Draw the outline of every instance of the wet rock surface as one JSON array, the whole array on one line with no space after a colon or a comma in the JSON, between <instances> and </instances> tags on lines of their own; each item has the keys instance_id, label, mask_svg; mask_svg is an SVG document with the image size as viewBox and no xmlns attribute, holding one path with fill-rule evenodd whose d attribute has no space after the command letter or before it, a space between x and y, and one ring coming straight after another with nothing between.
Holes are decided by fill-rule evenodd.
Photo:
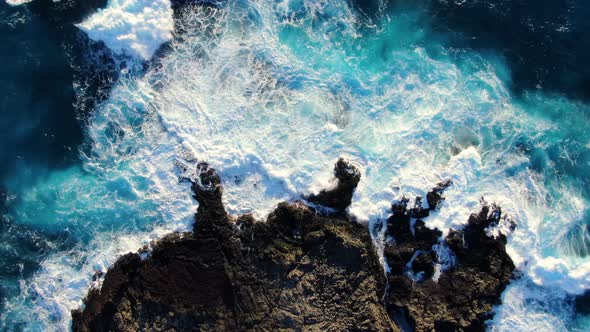
<instances>
[{"instance_id":1,"label":"wet rock surface","mask_svg":"<svg viewBox=\"0 0 590 332\"><path fill-rule=\"evenodd\" d=\"M327 190L322 190L317 194L313 194L306 197L307 201L331 209L334 213L343 214L347 208L351 203L353 194L360 180L361 176L357 168L348 162L341 158L337 162L334 169L334 175L338 182L334 188Z\"/></svg>"},{"instance_id":2,"label":"wet rock surface","mask_svg":"<svg viewBox=\"0 0 590 332\"><path fill-rule=\"evenodd\" d=\"M400 324L406 324L418 331L480 331L485 330L484 322L490 318L493 306L499 303L500 296L510 280L515 267L505 250L506 236L500 233L495 237L488 235L488 230L506 223L512 230L516 225L504 217L499 206L484 204L480 212L469 217L468 224L461 230L450 230L444 239L440 230L427 228L422 218L428 217L430 211L435 210L442 200L442 191L449 186L451 182L442 182L427 194L429 209L421 208L421 198L417 197L415 207L408 209L408 199L403 199L392 206L393 215L387 220L386 234L389 239L385 247L384 254L390 269L388 274L389 290L386 296L386 305L390 314ZM446 252L446 257L439 257L438 252ZM438 276L434 277L438 269Z\"/></svg>"},{"instance_id":3,"label":"wet rock surface","mask_svg":"<svg viewBox=\"0 0 590 332\"><path fill-rule=\"evenodd\" d=\"M433 265L439 260L432 250L432 245L440 241L441 231L428 229L422 221L414 221L406 205L395 204L386 232L397 240L386 247L386 258L391 265L393 256L404 267L385 275L368 228L351 220L344 212L360 179L360 174L355 167L343 160L338 160L334 172L338 183L334 188L306 198L314 203L312 207L301 201L280 203L264 222L256 221L251 215L229 216L223 207L221 181L213 169L203 162L198 165L191 179L193 193L199 204L193 233L171 234L155 243L149 255L130 253L120 258L106 273L102 287L90 289L84 308L73 312L73 331L191 331L196 330L219 331L233 330L246 331L278 330L299 331L399 331L408 326L419 331L481 330L483 319L488 318L491 305L496 303L514 268L504 250L505 238L486 237L485 228L499 221L500 216L484 208L480 214L472 216L466 229L452 233L461 234L464 241L448 241L457 252L457 265L439 275L439 284L431 280L415 281L405 274L408 263L416 255L411 265L414 270L422 270L426 279L435 273ZM324 204L340 213L323 213L320 204Z\"/></svg>"}]
</instances>

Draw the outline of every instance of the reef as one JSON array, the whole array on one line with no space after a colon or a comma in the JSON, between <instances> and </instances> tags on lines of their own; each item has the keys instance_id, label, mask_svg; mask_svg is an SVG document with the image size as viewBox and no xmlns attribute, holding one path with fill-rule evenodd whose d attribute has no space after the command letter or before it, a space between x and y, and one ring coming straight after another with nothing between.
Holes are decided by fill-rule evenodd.
<instances>
[{"instance_id":1,"label":"reef","mask_svg":"<svg viewBox=\"0 0 590 332\"><path fill-rule=\"evenodd\" d=\"M362 176L356 167L341 158L336 164L334 174L338 181L335 188L278 205L265 221L257 221L251 215L231 216L223 209L221 181L215 170L205 163L198 164L191 178L193 195L199 203L192 232L171 234L152 244L151 249L124 255L105 273L101 288L90 289L81 309L72 311L74 331L254 331L273 330L296 331L407 331L480 331L511 277L515 267L505 251L505 235L488 235L490 229L503 221L499 207L485 205L479 214L473 214L463 230L451 230L444 239L440 231L429 229L423 221L443 200L443 191L451 182L441 183L427 195L428 207L423 207L419 198L410 210L406 198L393 204L391 218L372 229L353 220L345 211ZM442 268L434 246L444 247L455 255L454 264ZM386 274L371 232L377 239L379 234L387 234L384 254L389 270Z\"/></svg>"}]
</instances>

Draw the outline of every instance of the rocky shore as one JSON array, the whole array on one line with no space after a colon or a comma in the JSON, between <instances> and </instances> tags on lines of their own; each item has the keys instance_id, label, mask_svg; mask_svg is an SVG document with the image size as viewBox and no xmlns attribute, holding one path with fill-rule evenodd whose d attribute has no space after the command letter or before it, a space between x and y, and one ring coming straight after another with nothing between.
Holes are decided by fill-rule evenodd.
<instances>
[{"instance_id":1,"label":"rocky shore","mask_svg":"<svg viewBox=\"0 0 590 332\"><path fill-rule=\"evenodd\" d=\"M472 215L463 230L451 230L444 239L440 231L428 229L423 221L443 198L443 191L451 182L441 183L427 195L428 207L423 207L419 198L411 209L406 198L393 204L391 217L379 226L386 237L384 255L389 271L385 273L368 227L352 220L345 212L360 178L360 172L347 161L338 160L334 173L339 182L335 188L305 197L298 201L280 203L264 222L255 220L249 215L229 216L223 207L221 182L214 169L204 163L198 165L196 175L191 181L193 193L199 204L193 232L169 235L153 245L150 252L131 253L123 256L109 269L100 288L91 289L82 308L73 312L73 331L260 331L264 330L315 331L407 331L480 331L511 277L515 267L505 251L506 236L488 236L488 229L504 221L499 207L484 205L480 213ZM452 257L453 264L448 264L438 255L444 248Z\"/></svg>"},{"instance_id":2,"label":"rocky shore","mask_svg":"<svg viewBox=\"0 0 590 332\"><path fill-rule=\"evenodd\" d=\"M428 228L422 219L428 217L430 211L436 209L442 199L442 191L452 183L444 182L438 184L427 196L429 208L422 207L420 198L416 199L416 205L408 210L406 199L394 204L392 210L393 214L387 221L388 226L386 232L392 239L385 247L385 256L390 269L388 290L385 304L390 314L402 325L406 321L418 331L485 331L484 322L493 316L491 312L493 305L497 304L501 294L510 280L515 267L505 250L506 236L500 233L497 237L489 236L487 230L505 223L512 231L516 225L503 217L500 207L493 205L484 205L479 213L471 215L465 228L461 230L450 230L443 241L439 240L442 234L439 230Z\"/></svg>"}]
</instances>

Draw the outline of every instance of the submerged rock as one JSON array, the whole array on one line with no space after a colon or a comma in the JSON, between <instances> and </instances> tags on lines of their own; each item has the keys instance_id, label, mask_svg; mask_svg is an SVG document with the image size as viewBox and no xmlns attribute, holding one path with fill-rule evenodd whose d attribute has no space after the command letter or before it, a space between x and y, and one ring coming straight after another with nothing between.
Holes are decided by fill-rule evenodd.
<instances>
[{"instance_id":1,"label":"submerged rock","mask_svg":"<svg viewBox=\"0 0 590 332\"><path fill-rule=\"evenodd\" d=\"M419 332L434 329L442 331L449 327L481 329L480 319L492 309L487 304L496 303L514 268L503 250L505 240L489 238L478 230L487 223L487 210L474 217L464 232L466 241L458 250L477 250L471 259L459 252L455 272L442 272L440 287L433 280L416 283L403 274L405 267L417 250L421 250L411 266L416 270L422 270L427 277L435 273L431 263L439 259L430 249L441 233L416 222L412 231L406 206L395 205L389 234L396 238L396 245L389 245L387 258L396 253L404 267L388 275L389 286L368 228L351 220L344 212L360 179L360 174L354 166L341 159L335 166L335 175L339 182L335 188L309 196L307 200L342 212L325 214L323 209L316 209L301 202L280 203L264 222L255 221L250 214L232 218L223 207L221 182L214 169L202 162L191 179L194 196L199 202L193 233L172 234L154 244L148 258L132 253L122 256L106 274L101 289L93 288L85 300L85 308L73 312L73 331L206 330L216 331L309 330L334 331L366 330L377 331L400 331L400 319L409 321ZM483 246L470 243L475 240L483 240Z\"/></svg>"}]
</instances>

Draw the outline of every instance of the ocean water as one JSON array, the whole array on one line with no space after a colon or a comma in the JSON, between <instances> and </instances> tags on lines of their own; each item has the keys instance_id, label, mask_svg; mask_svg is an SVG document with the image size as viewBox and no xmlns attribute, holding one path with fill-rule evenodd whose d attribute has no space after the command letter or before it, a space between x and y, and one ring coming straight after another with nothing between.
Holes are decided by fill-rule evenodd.
<instances>
[{"instance_id":1,"label":"ocean water","mask_svg":"<svg viewBox=\"0 0 590 332\"><path fill-rule=\"evenodd\" d=\"M218 170L223 180L225 205L230 213L253 213L262 219L276 204L330 185L331 170L338 157L344 156L358 165L363 175L349 212L368 227L388 215L391 202L403 196L423 195L440 180L452 179L454 183L446 192L446 200L427 222L430 227L461 227L484 200L498 203L519 227L509 236L508 251L522 276L507 288L488 328L493 331L584 331L590 328L590 318L576 309L574 297L590 289L589 181L590 135L587 129L590 106L583 100L553 89L514 87L513 65L501 52L458 43L449 33L438 28L439 23L424 6L375 4L358 6L343 0L231 0L206 6L192 5L173 16L169 1L111 0L106 8L85 19L78 27L134 65L124 65L107 99L98 104L81 128L89 147L79 150L78 161L61 167L43 166L43 176L32 176L20 167L3 181L3 251L12 253L12 261L3 258L2 287L1 329L10 330L69 330L71 310L77 308L92 282L93 272L107 269L121 254L136 250L169 231L190 229L196 205L177 165L206 161Z\"/></svg>"},{"instance_id":2,"label":"ocean water","mask_svg":"<svg viewBox=\"0 0 590 332\"><path fill-rule=\"evenodd\" d=\"M75 95L71 82L73 73L67 59L58 42L60 34L50 23L31 15L21 8L9 6L2 1L0 5L0 62L5 65L0 66L0 180L23 168L36 169L54 168L67 165L77 159L76 147L83 139L83 131L75 115L74 103ZM52 80L53 84L48 86L47 82Z\"/></svg>"}]
</instances>

